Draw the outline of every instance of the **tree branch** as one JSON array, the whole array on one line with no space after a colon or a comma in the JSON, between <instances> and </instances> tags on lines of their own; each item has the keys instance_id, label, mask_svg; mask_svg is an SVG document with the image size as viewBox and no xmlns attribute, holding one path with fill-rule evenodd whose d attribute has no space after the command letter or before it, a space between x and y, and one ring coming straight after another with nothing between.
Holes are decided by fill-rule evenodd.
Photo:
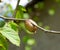
<instances>
[{"instance_id":1,"label":"tree branch","mask_svg":"<svg viewBox=\"0 0 60 50\"><path fill-rule=\"evenodd\" d=\"M6 20L10 20L17 21L25 21L27 19L19 19L13 18L9 18L2 16L0 16L0 18L2 18Z\"/></svg>"},{"instance_id":2,"label":"tree branch","mask_svg":"<svg viewBox=\"0 0 60 50\"><path fill-rule=\"evenodd\" d=\"M43 2L45 0L33 0L31 1L25 5L25 7L26 9L31 8L33 8L35 4L40 3L38 2Z\"/></svg>"},{"instance_id":3,"label":"tree branch","mask_svg":"<svg viewBox=\"0 0 60 50\"><path fill-rule=\"evenodd\" d=\"M41 27L36 24L35 26L41 30L47 33L59 34L60 34L60 31L48 30L45 29ZM2 16L0 16L0 18L2 18L6 20L10 20L17 21L23 21L23 22L28 19L19 19L13 18L9 18Z\"/></svg>"},{"instance_id":4,"label":"tree branch","mask_svg":"<svg viewBox=\"0 0 60 50\"><path fill-rule=\"evenodd\" d=\"M38 28L47 33L59 34L60 34L60 31L48 30L45 29L37 25Z\"/></svg>"}]
</instances>

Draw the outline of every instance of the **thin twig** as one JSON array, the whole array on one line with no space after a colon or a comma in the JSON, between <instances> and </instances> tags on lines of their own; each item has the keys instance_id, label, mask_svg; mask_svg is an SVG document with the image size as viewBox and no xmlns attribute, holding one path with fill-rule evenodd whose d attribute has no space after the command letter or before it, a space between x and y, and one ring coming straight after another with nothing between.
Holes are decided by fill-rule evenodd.
<instances>
[{"instance_id":1,"label":"thin twig","mask_svg":"<svg viewBox=\"0 0 60 50\"><path fill-rule=\"evenodd\" d=\"M60 34L60 31L48 30L45 29L37 25L34 25L37 27L41 30L47 33L59 34ZM18 21L24 21L28 19L19 19L13 18L9 18L2 16L0 16L0 18L2 18L6 20L11 20L15 21L13 20Z\"/></svg>"},{"instance_id":2,"label":"thin twig","mask_svg":"<svg viewBox=\"0 0 60 50\"><path fill-rule=\"evenodd\" d=\"M38 28L47 33L59 34L60 34L60 31L48 30L45 29L39 26L37 26Z\"/></svg>"},{"instance_id":3,"label":"thin twig","mask_svg":"<svg viewBox=\"0 0 60 50\"><path fill-rule=\"evenodd\" d=\"M18 0L17 3L16 8L14 12L13 17L15 17L17 12L20 0Z\"/></svg>"},{"instance_id":4,"label":"thin twig","mask_svg":"<svg viewBox=\"0 0 60 50\"><path fill-rule=\"evenodd\" d=\"M21 19L13 18L9 18L2 16L0 16L0 18L2 18L6 20L10 20L17 21L24 21L28 19Z\"/></svg>"}]
</instances>

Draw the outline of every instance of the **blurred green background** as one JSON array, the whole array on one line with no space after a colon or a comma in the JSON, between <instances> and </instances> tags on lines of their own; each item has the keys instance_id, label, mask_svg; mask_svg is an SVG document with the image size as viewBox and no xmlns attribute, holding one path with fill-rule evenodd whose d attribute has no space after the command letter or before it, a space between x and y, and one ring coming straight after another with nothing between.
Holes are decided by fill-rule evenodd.
<instances>
[{"instance_id":1,"label":"blurred green background","mask_svg":"<svg viewBox=\"0 0 60 50\"><path fill-rule=\"evenodd\" d=\"M18 11L16 15L16 18L24 18L25 19L30 18L34 20L34 22L35 20L37 24L42 27L46 29L57 30L55 31L60 31L60 21L59 23L60 19L60 0L44 0L44 2L40 2L35 5L34 8L30 8L28 9L28 13L24 13L23 11L27 11L21 6L19 7L21 7ZM29 33L25 28L23 23L21 21L20 26L19 35L21 39L21 43L20 47L16 47L14 44L13 46L10 42L9 49L10 50L14 50L12 49L17 50L60 50L60 34L58 34L46 33L42 31L41 31L39 28L35 34L33 32L32 35L30 31ZM2 12L2 15L9 17L11 17L14 11L10 5L8 3L7 6L9 10L7 11L5 11L7 12L3 14Z\"/></svg>"}]
</instances>

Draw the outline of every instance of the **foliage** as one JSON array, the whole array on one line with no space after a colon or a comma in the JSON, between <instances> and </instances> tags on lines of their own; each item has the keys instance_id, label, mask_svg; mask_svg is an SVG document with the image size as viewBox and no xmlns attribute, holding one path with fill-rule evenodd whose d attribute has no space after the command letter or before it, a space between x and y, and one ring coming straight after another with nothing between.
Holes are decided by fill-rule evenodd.
<instances>
[{"instance_id":1,"label":"foliage","mask_svg":"<svg viewBox=\"0 0 60 50\"><path fill-rule=\"evenodd\" d=\"M3 27L5 24L5 20L1 18L0 19L0 27Z\"/></svg>"},{"instance_id":2,"label":"foliage","mask_svg":"<svg viewBox=\"0 0 60 50\"><path fill-rule=\"evenodd\" d=\"M19 25L13 21L8 21L7 23L6 20L3 19L1 18L0 20L0 25L1 27L0 27L0 50L8 50L8 42L7 39L13 44L17 46L20 46L20 38L18 34L19 31L18 31L19 29L18 27L22 28L23 30L25 30L28 34L34 34L26 29L25 26L23 22L20 22ZM15 18L21 18L21 19L24 18L24 19L28 19L29 17L28 13L24 13L24 11L26 12L26 9L23 6L20 6L20 5L17 7L18 9L17 9L17 12ZM8 4L5 5L8 6L8 8L6 7L7 8L7 11L5 12L4 16L7 16L7 18L11 18L14 11L12 8L11 5ZM26 41L26 39L22 39L25 40L26 42L27 42L28 45L33 45L35 42L34 42L34 39L30 39L30 38L28 38L28 41ZM26 47L26 50L27 50L27 47ZM31 41L32 43L29 42ZM29 40L30 39L30 40Z\"/></svg>"},{"instance_id":3,"label":"foliage","mask_svg":"<svg viewBox=\"0 0 60 50\"><path fill-rule=\"evenodd\" d=\"M17 32L10 27L9 24L7 24L1 29L0 33L8 39L9 41L17 46L21 45L20 44L20 40L18 34L18 32Z\"/></svg>"},{"instance_id":4,"label":"foliage","mask_svg":"<svg viewBox=\"0 0 60 50\"><path fill-rule=\"evenodd\" d=\"M5 37L1 35L3 34L0 34L0 35L0 50L8 50L8 43Z\"/></svg>"},{"instance_id":5,"label":"foliage","mask_svg":"<svg viewBox=\"0 0 60 50\"><path fill-rule=\"evenodd\" d=\"M9 20L7 21L1 18L0 18L0 50L8 50L8 46L9 44L7 40L9 40L13 44L17 46L20 46L20 42L21 40L20 40L19 34L20 34L20 29L21 31L23 30L23 31L26 31L24 33L27 33L27 35L23 37L22 40L27 45L25 46L25 50L31 50L31 46L36 44L36 40L32 37L28 35L34 34L34 32L30 32L28 29L26 29L27 26L26 27L24 22L20 22L20 21L18 22L18 21L11 21L11 20ZM35 4L34 8L30 8L28 9L28 13L27 13L27 10L25 9L25 7L23 7L24 6L18 5L18 7L17 7L17 11L15 15L16 15L15 18L17 18L17 19L28 19L31 18L38 23L39 26L44 26L44 27L46 30L49 30L50 28L49 26L44 26L43 22L40 21L39 19L37 11L41 11L41 10L44 10L45 7L45 3L44 2L39 2L39 3ZM10 4L6 4L6 7L3 7L6 8L6 12L3 15L6 16L7 18L13 18L13 15L15 10L12 9L12 6ZM48 15L49 14L51 16L55 15L55 8L52 8L52 7L46 11ZM60 3L60 0L56 0L56 2ZM29 13L33 13L29 15ZM37 9L37 11L35 9ZM37 17L36 14L37 14ZM34 9L34 8L36 8ZM33 11L35 11L33 12ZM29 0L30 1L30 0ZM33 10L34 9L34 10ZM35 13L35 14L34 14ZM40 14L39 14L40 15ZM17 23L16 23L17 22Z\"/></svg>"}]
</instances>

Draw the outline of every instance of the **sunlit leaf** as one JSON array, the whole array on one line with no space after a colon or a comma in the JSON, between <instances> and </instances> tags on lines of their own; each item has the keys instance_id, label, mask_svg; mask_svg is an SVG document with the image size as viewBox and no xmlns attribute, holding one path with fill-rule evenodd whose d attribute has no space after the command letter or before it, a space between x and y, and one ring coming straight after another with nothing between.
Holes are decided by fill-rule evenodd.
<instances>
[{"instance_id":1,"label":"sunlit leaf","mask_svg":"<svg viewBox=\"0 0 60 50\"><path fill-rule=\"evenodd\" d=\"M6 39L0 34L0 50L8 50L8 43Z\"/></svg>"},{"instance_id":2,"label":"sunlit leaf","mask_svg":"<svg viewBox=\"0 0 60 50\"><path fill-rule=\"evenodd\" d=\"M22 18L22 15L21 17L22 13L21 15L19 11L17 11L16 16L16 18Z\"/></svg>"},{"instance_id":3,"label":"sunlit leaf","mask_svg":"<svg viewBox=\"0 0 60 50\"><path fill-rule=\"evenodd\" d=\"M19 8L21 8L21 10L26 12L26 11L25 7L24 7L20 5L19 4Z\"/></svg>"},{"instance_id":4,"label":"sunlit leaf","mask_svg":"<svg viewBox=\"0 0 60 50\"><path fill-rule=\"evenodd\" d=\"M1 29L0 32L0 33L4 36L12 43L17 46L21 45L20 44L20 39L18 35L18 32L17 32L8 25L10 24L6 24L6 26Z\"/></svg>"},{"instance_id":5,"label":"sunlit leaf","mask_svg":"<svg viewBox=\"0 0 60 50\"><path fill-rule=\"evenodd\" d=\"M15 29L13 30L18 31L18 25L12 21L10 22L9 23L12 29Z\"/></svg>"},{"instance_id":6,"label":"sunlit leaf","mask_svg":"<svg viewBox=\"0 0 60 50\"><path fill-rule=\"evenodd\" d=\"M18 9L16 14L16 18L23 18L23 11L24 9L22 8L22 6L18 6ZM22 9L23 9L23 10Z\"/></svg>"}]
</instances>

